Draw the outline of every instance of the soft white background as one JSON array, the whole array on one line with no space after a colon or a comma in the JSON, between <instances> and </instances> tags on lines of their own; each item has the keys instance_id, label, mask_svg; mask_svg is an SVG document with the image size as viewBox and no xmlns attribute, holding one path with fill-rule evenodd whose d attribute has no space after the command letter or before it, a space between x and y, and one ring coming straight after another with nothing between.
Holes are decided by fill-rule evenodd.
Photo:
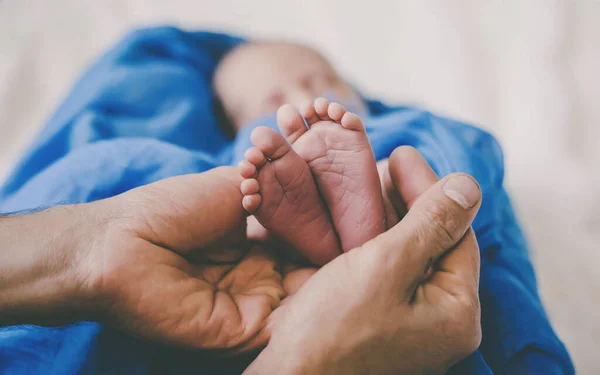
<instances>
[{"instance_id":1,"label":"soft white background","mask_svg":"<svg viewBox=\"0 0 600 375\"><path fill-rule=\"evenodd\" d=\"M174 24L185 28L230 30L248 36L287 37L311 43L321 49L342 72L366 92L393 102L414 104L482 126L497 136L506 152L507 183L532 246L541 292L554 325L571 350L580 374L600 374L600 314L597 310L600 300L600 251L600 144L600 0L485 0L275 1L114 0L108 1L62 0L0 0L0 178L5 176L34 135L88 63L130 29L143 25Z\"/></svg>"}]
</instances>

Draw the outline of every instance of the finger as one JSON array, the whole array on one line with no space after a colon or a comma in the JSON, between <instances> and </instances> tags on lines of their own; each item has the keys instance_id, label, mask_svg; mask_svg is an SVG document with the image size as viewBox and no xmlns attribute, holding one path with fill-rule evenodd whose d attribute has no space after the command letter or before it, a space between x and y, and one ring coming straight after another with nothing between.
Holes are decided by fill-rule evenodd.
<instances>
[{"instance_id":1,"label":"finger","mask_svg":"<svg viewBox=\"0 0 600 375\"><path fill-rule=\"evenodd\" d=\"M391 154L388 170L388 176L394 187L385 189L384 193L394 205L401 218L407 207L412 207L416 199L432 185L439 180L437 176L417 150L408 146L403 146L398 148ZM480 252L473 232L470 228L459 245L450 252L446 254L436 267L436 271L449 273L455 275L466 285L478 287L479 283ZM438 277L430 281L441 281ZM384 181L388 186L390 182ZM446 289L451 287L447 284Z\"/></svg>"},{"instance_id":2,"label":"finger","mask_svg":"<svg viewBox=\"0 0 600 375\"><path fill-rule=\"evenodd\" d=\"M455 296L467 295L468 296L473 296L477 295L478 291L480 272L480 254L478 245L474 231L469 229L458 245L453 249L442 257L436 266L436 275L428 281L449 293ZM450 278L436 276L443 274L453 276Z\"/></svg>"},{"instance_id":3,"label":"finger","mask_svg":"<svg viewBox=\"0 0 600 375\"><path fill-rule=\"evenodd\" d=\"M473 178L465 174L456 173L448 176L432 186L416 200L401 223L407 239L412 244L413 249L407 252L406 261L411 263L405 267L422 268L435 261L447 251L459 242L469 228L479 208L481 200L481 192L479 186Z\"/></svg>"},{"instance_id":4,"label":"finger","mask_svg":"<svg viewBox=\"0 0 600 375\"><path fill-rule=\"evenodd\" d=\"M432 186L416 199L404 219L390 230L369 242L366 246L373 247L373 251L382 252L383 260L400 280L401 287L412 295L415 285L421 283L428 267L447 251L459 242L469 228L473 219L479 208L481 199L481 192L478 185L470 176L463 174L452 174Z\"/></svg>"},{"instance_id":5,"label":"finger","mask_svg":"<svg viewBox=\"0 0 600 375\"><path fill-rule=\"evenodd\" d=\"M245 239L246 225L246 213L241 204L243 195L240 191L241 177L238 170L232 167L219 167L203 173L176 176L134 189L114 198L115 205L119 211L128 212L128 225L135 226L136 233L144 239L182 254L210 248L217 243L224 246L241 243Z\"/></svg>"},{"instance_id":6,"label":"finger","mask_svg":"<svg viewBox=\"0 0 600 375\"><path fill-rule=\"evenodd\" d=\"M403 205L400 196L392 182L389 170L389 159L385 159L377 163L378 172L382 189L383 202L386 221L386 229L393 227L406 212L406 209L401 211L396 209L397 206Z\"/></svg>"},{"instance_id":7,"label":"finger","mask_svg":"<svg viewBox=\"0 0 600 375\"><path fill-rule=\"evenodd\" d=\"M431 168L427 162L416 149L408 146L402 146L395 149L389 159L389 166L388 171L395 190L390 192L391 195L398 211L410 209L417 198L440 179Z\"/></svg>"},{"instance_id":8,"label":"finger","mask_svg":"<svg viewBox=\"0 0 600 375\"><path fill-rule=\"evenodd\" d=\"M399 146L391 155L389 159L382 161L378 163L378 169L380 173L384 203L384 207L386 211L387 228L393 227L406 213L417 197L419 196L439 179L435 173L429 166L417 150L409 146Z\"/></svg>"},{"instance_id":9,"label":"finger","mask_svg":"<svg viewBox=\"0 0 600 375\"><path fill-rule=\"evenodd\" d=\"M457 246L443 256L436 266L436 270L430 279L423 283L415 285L415 290L412 294L411 304L421 315L423 306L429 305L437 310L442 306L449 313L456 316L462 316L462 319L476 318L474 322L478 327L480 323L479 290L480 256L478 245L473 230L469 229ZM448 295L455 297L448 300ZM453 309L462 307L459 311Z\"/></svg>"},{"instance_id":10,"label":"finger","mask_svg":"<svg viewBox=\"0 0 600 375\"><path fill-rule=\"evenodd\" d=\"M292 295L296 293L312 275L318 271L318 269L311 267L307 267L291 269L286 269L284 266L283 284L283 288L287 295Z\"/></svg>"}]
</instances>

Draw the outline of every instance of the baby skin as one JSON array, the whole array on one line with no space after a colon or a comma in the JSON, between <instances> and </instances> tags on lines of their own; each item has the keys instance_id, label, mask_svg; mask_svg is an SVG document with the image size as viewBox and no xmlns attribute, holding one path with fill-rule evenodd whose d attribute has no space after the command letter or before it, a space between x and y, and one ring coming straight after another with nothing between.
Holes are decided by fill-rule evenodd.
<instances>
[{"instance_id":1,"label":"baby skin","mask_svg":"<svg viewBox=\"0 0 600 375\"><path fill-rule=\"evenodd\" d=\"M280 107L277 114L277 121L281 134L269 128L259 126L251 134L252 147L246 151L245 158L239 165L240 173L244 179L240 187L244 197L242 203L245 209L254 216L262 226L294 248L311 262L317 265L324 265L342 252L346 252L363 244L385 230L385 223L383 201L376 161L362 121L357 115L349 112L341 105L320 97L313 102L305 102L297 109L288 104Z\"/></svg>"}]
</instances>

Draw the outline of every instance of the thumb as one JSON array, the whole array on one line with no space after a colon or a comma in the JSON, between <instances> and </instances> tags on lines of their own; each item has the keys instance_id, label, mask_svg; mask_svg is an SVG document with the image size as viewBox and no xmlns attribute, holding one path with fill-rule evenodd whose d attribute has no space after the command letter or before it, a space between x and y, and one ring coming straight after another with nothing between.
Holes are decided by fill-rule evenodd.
<instances>
[{"instance_id":1,"label":"thumb","mask_svg":"<svg viewBox=\"0 0 600 375\"><path fill-rule=\"evenodd\" d=\"M416 200L404 218L391 229L365 244L372 251L378 252L383 257L382 264L387 264L386 268L393 272L395 280L407 291L407 298L411 298L415 283L421 282L424 274L431 264L459 242L468 230L481 204L481 191L476 181L470 175L456 173L448 176L434 184Z\"/></svg>"},{"instance_id":2,"label":"thumb","mask_svg":"<svg viewBox=\"0 0 600 375\"><path fill-rule=\"evenodd\" d=\"M122 212L125 225L135 232L138 236L155 244L183 254L217 245L235 244L245 238L246 214L241 205L242 196L239 189L241 178L233 167L219 167L203 173L176 176L134 189L115 197L117 209Z\"/></svg>"}]
</instances>

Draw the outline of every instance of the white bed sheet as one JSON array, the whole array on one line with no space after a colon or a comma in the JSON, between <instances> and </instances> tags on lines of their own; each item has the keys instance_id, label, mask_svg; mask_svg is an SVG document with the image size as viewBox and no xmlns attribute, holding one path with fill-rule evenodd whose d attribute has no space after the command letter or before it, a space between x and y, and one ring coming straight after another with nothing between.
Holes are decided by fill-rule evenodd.
<instances>
[{"instance_id":1,"label":"white bed sheet","mask_svg":"<svg viewBox=\"0 0 600 375\"><path fill-rule=\"evenodd\" d=\"M495 134L504 146L508 183L533 249L542 295L556 328L571 350L580 374L599 374L600 319L596 310L600 301L600 251L600 167L600 107L596 103L600 96L600 2L593 0L487 0L391 0L375 2L321 1L258 1L140 0L91 2L76 0L0 0L0 178L4 177L87 63L129 30L144 25L173 24L183 27L228 30L250 36L287 37L314 44L365 92L390 101L422 105L429 109L478 124Z\"/></svg>"}]
</instances>

